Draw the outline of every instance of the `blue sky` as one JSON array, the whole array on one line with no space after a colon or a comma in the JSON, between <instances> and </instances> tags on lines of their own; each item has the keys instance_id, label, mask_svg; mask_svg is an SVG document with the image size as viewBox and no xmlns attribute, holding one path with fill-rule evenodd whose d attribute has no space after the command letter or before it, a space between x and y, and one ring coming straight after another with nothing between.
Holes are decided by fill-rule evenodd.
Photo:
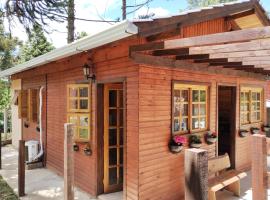
<instances>
[{"instance_id":1,"label":"blue sky","mask_svg":"<svg viewBox=\"0 0 270 200\"><path fill-rule=\"evenodd\" d=\"M122 0L75 0L76 13L76 17L80 18L93 19L102 19L113 20L121 17L121 6ZM155 17L161 17L178 14L182 10L186 9L188 5L186 0L152 0L148 7L146 6L137 11L132 14L128 15L128 19L136 18L140 15L144 15L148 13L155 13ZM50 25L51 33L47 35L48 40L53 43L55 47L60 47L66 44L67 31L65 23L61 23L51 22ZM82 21L76 21L75 24L76 32L86 31L90 35L103 30L111 26L111 24L107 23L97 23ZM18 22L14 28L13 34L21 39L25 41L27 38L26 34L22 26ZM266 10L270 11L270 5L269 0L260 0ZM135 3L139 4L147 0L127 0L127 5L134 5ZM129 8L127 12L131 11L133 10Z\"/></svg>"}]
</instances>

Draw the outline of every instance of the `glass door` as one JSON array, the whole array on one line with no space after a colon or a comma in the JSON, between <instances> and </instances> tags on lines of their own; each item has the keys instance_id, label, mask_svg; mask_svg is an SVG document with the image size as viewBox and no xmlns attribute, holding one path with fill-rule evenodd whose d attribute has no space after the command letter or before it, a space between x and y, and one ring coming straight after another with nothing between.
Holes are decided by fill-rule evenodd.
<instances>
[{"instance_id":1,"label":"glass door","mask_svg":"<svg viewBox=\"0 0 270 200\"><path fill-rule=\"evenodd\" d=\"M123 84L106 84L104 87L104 192L107 193L121 191L123 187L123 159L124 149L123 151L124 145L124 117Z\"/></svg>"}]
</instances>

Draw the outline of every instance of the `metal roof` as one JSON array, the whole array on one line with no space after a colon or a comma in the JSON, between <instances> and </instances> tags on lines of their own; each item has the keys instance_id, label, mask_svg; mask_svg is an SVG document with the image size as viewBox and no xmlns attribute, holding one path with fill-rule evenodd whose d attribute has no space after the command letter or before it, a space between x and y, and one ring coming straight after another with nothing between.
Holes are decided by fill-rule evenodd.
<instances>
[{"instance_id":1,"label":"metal roof","mask_svg":"<svg viewBox=\"0 0 270 200\"><path fill-rule=\"evenodd\" d=\"M136 25L126 19L125 21L119 23L105 30L90 36L88 36L79 40L52 51L21 64L15 66L6 70L0 72L0 78L8 76L27 70L34 68L38 66L46 64L63 58L77 54L81 52L89 50L109 43L134 35L138 33L138 29Z\"/></svg>"}]
</instances>

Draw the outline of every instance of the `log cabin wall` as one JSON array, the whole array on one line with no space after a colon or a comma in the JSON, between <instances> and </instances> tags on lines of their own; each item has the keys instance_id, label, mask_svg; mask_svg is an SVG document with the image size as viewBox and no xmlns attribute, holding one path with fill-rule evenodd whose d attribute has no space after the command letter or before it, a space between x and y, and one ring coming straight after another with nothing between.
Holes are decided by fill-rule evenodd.
<instances>
[{"instance_id":1,"label":"log cabin wall","mask_svg":"<svg viewBox=\"0 0 270 200\"><path fill-rule=\"evenodd\" d=\"M173 80L186 81L192 81L204 83L210 83L210 115L209 128L212 132L217 130L217 84L233 84L237 85L237 92L242 84L259 85L265 87L266 82L248 78L242 78L225 75L216 75L191 71L161 67L155 67L141 64L139 72L139 186L139 199L169 199L171 200L184 198L184 153L176 154L169 153L168 144L171 133L171 90ZM239 124L240 123L239 116L240 109L239 104L239 93L238 91L236 109L236 121L237 125L236 136L236 169L242 169L250 167L250 163L249 142L250 136L246 138L241 138L238 136ZM209 157L214 157L216 154L216 145L207 145L205 142L201 148L207 149L209 153Z\"/></svg>"},{"instance_id":2,"label":"log cabin wall","mask_svg":"<svg viewBox=\"0 0 270 200\"><path fill-rule=\"evenodd\" d=\"M114 43L95 50L91 53L96 69L97 80L92 87L92 124L91 147L93 152L92 156L85 156L82 150L75 152L75 184L87 192L93 195L97 195L97 170L97 148L96 109L96 83L106 82L125 78L127 111L126 128L126 154L130 155L126 157L124 179L124 194L127 199L137 199L138 195L138 147L138 118L138 65L132 62L129 58L129 44L138 44L138 38L133 38L123 41ZM47 101L46 105L47 113L47 121L45 122L47 130L46 134L47 140L47 147L46 151L47 159L47 167L60 175L63 175L63 159L64 125L67 119L67 99L66 88L67 84L84 81L82 66L90 56L90 54L83 53L66 59L65 59L14 75L13 74L12 79L22 78L24 84L23 88L30 88L39 86L44 83L45 79L39 80L42 77L47 77ZM37 125L30 124L29 128L23 128L24 139L39 139L33 133ZM83 145L79 147L82 149Z\"/></svg>"}]
</instances>

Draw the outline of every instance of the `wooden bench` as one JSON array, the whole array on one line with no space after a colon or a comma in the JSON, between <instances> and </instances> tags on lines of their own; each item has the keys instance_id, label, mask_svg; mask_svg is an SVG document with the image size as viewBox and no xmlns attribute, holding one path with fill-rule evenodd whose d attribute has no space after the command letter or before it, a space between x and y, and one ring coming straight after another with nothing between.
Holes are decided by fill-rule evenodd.
<instances>
[{"instance_id":1,"label":"wooden bench","mask_svg":"<svg viewBox=\"0 0 270 200\"><path fill-rule=\"evenodd\" d=\"M248 175L244 172L240 172L236 170L230 169L228 170L231 166L230 160L228 154L224 155L216 158L209 159L208 164L208 173L210 177L212 176L213 177L208 179L208 199L211 200L216 200L216 192L224 188L225 189L234 193L234 195L239 196L240 196L240 180ZM214 175L218 173L218 174L219 175L215 176Z\"/></svg>"}]
</instances>

